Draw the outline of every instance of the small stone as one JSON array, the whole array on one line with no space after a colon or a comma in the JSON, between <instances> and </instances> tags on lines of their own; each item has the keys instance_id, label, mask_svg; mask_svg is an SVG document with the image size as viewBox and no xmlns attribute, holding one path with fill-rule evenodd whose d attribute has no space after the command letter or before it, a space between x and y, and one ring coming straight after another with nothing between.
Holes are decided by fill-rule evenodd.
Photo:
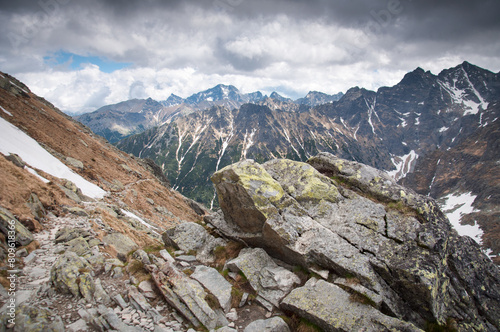
<instances>
[{"instance_id":1,"label":"small stone","mask_svg":"<svg viewBox=\"0 0 500 332\"><path fill-rule=\"evenodd\" d=\"M115 267L113 270L112 274L112 278L116 279L120 279L124 277L123 271L121 267Z\"/></svg>"},{"instance_id":2,"label":"small stone","mask_svg":"<svg viewBox=\"0 0 500 332\"><path fill-rule=\"evenodd\" d=\"M28 250L27 252L26 248L22 248L24 249L17 250L16 255L18 257L27 257L28 255Z\"/></svg>"},{"instance_id":3,"label":"small stone","mask_svg":"<svg viewBox=\"0 0 500 332\"><path fill-rule=\"evenodd\" d=\"M117 295L113 296L113 300L123 309L123 312L127 312L125 311L130 310L126 307L128 306L126 302L124 300L120 294L115 294Z\"/></svg>"},{"instance_id":4,"label":"small stone","mask_svg":"<svg viewBox=\"0 0 500 332\"><path fill-rule=\"evenodd\" d=\"M238 314L235 308L232 308L229 313L226 314L226 318L231 321L236 321L238 318Z\"/></svg>"},{"instance_id":5,"label":"small stone","mask_svg":"<svg viewBox=\"0 0 500 332\"><path fill-rule=\"evenodd\" d=\"M163 249L159 251L159 253L164 260L168 262L173 263L175 262L175 259L169 254L167 250Z\"/></svg>"},{"instance_id":6,"label":"small stone","mask_svg":"<svg viewBox=\"0 0 500 332\"><path fill-rule=\"evenodd\" d=\"M241 302L240 300L239 306L240 308L244 306L246 303L249 296L249 295L250 294L245 292L242 297Z\"/></svg>"}]
</instances>

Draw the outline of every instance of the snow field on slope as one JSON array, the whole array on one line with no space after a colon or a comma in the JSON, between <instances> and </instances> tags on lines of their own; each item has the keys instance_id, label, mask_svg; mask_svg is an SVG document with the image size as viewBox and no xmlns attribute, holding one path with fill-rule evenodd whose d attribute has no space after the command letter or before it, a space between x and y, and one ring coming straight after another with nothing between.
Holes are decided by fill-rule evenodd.
<instances>
[{"instance_id":1,"label":"snow field on slope","mask_svg":"<svg viewBox=\"0 0 500 332\"><path fill-rule=\"evenodd\" d=\"M82 194L95 199L99 199L105 196L106 191L88 181L79 175L75 173L58 159L45 150L38 142L10 123L2 118L0 118L0 153L5 155L16 154L32 167L39 169L55 177L62 178L69 180L82 190Z\"/></svg>"},{"instance_id":2,"label":"snow field on slope","mask_svg":"<svg viewBox=\"0 0 500 332\"><path fill-rule=\"evenodd\" d=\"M441 206L441 208L448 218L453 226L461 236L467 235L473 239L479 244L483 243L481 239L483 232L477 223L473 226L469 225L463 225L460 223L462 216L476 211L472 205L476 197L470 193L465 193L459 195L451 194L444 197L444 202Z\"/></svg>"}]
</instances>

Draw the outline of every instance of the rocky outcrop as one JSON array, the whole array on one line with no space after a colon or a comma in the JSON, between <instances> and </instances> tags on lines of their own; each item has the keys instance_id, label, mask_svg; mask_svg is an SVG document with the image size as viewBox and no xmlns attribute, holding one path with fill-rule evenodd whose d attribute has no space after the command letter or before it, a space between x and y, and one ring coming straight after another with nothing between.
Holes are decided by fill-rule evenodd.
<instances>
[{"instance_id":1,"label":"rocky outcrop","mask_svg":"<svg viewBox=\"0 0 500 332\"><path fill-rule=\"evenodd\" d=\"M105 236L104 236L103 240L106 244L114 246L117 252L117 257L123 261L127 261L127 255L132 251L138 249L137 244L131 239L127 236L121 233L115 232L116 233L111 233Z\"/></svg>"},{"instance_id":2,"label":"rocky outcrop","mask_svg":"<svg viewBox=\"0 0 500 332\"><path fill-rule=\"evenodd\" d=\"M169 304L177 310L194 325L198 326L202 325L209 329L213 329L218 326L228 325L221 311L219 312L210 307L206 300L207 294L199 283L186 275L170 263L167 262L159 268L155 265L146 266L151 273L156 285L163 295Z\"/></svg>"},{"instance_id":3,"label":"rocky outcrop","mask_svg":"<svg viewBox=\"0 0 500 332\"><path fill-rule=\"evenodd\" d=\"M248 248L241 250L238 257L226 263L227 268L232 272L240 272L244 274L252 287L258 295L257 300L271 312L274 306L279 307L279 303L296 285L300 284L300 280L298 276L275 263L272 259L263 249L257 248L253 249Z\"/></svg>"},{"instance_id":4,"label":"rocky outcrop","mask_svg":"<svg viewBox=\"0 0 500 332\"><path fill-rule=\"evenodd\" d=\"M359 331L363 330L378 331L395 331L418 332L422 330L409 323L404 322L398 319L385 315L378 310L367 304L362 302L363 298L358 299L334 284L321 280L311 278L305 285L292 291L290 295L285 298L282 303L282 307L287 310L295 312L311 321L322 328L326 331Z\"/></svg>"},{"instance_id":5,"label":"rocky outcrop","mask_svg":"<svg viewBox=\"0 0 500 332\"><path fill-rule=\"evenodd\" d=\"M92 301L95 288L94 281L91 273L92 267L84 258L80 257L73 251L67 251L65 254L60 256L52 267L50 274L50 279L55 288L62 293L69 293L76 297L84 297L88 302Z\"/></svg>"},{"instance_id":6,"label":"rocky outcrop","mask_svg":"<svg viewBox=\"0 0 500 332\"><path fill-rule=\"evenodd\" d=\"M14 215L7 210L0 206L0 230L5 236L10 241L14 241L17 246L24 246L30 244L34 239L32 233L17 220Z\"/></svg>"},{"instance_id":7,"label":"rocky outcrop","mask_svg":"<svg viewBox=\"0 0 500 332\"><path fill-rule=\"evenodd\" d=\"M213 235L209 234L205 228L197 223L189 222L185 222L167 230L162 236L163 241L167 247L171 247L175 249L179 249L185 252L190 252L195 251L197 260L204 263L209 263L213 262L215 258L213 254L214 249L220 246L223 246L227 243L223 239L214 237Z\"/></svg>"},{"instance_id":8,"label":"rocky outcrop","mask_svg":"<svg viewBox=\"0 0 500 332\"><path fill-rule=\"evenodd\" d=\"M249 324L244 330L244 332L259 332L263 331L270 332L290 332L288 325L284 322L282 318L278 317L274 317L266 320L257 320Z\"/></svg>"},{"instance_id":9,"label":"rocky outcrop","mask_svg":"<svg viewBox=\"0 0 500 332\"><path fill-rule=\"evenodd\" d=\"M246 160L227 167L214 174L212 178L217 190L223 213L206 219L227 236L245 242L251 246L264 248L269 254L290 264L303 266L311 272L318 271L326 280L310 279L305 286L295 289L280 303L281 307L309 319L328 331L350 331L359 329L402 330L414 331L431 324L454 324L461 330L477 330L496 331L500 326L500 288L500 274L497 267L483 254L475 242L467 238L459 237L433 200L419 195L398 185L384 173L368 166L340 159L328 154L323 154L311 159L309 164L287 160L273 160L262 165Z\"/></svg>"}]
</instances>

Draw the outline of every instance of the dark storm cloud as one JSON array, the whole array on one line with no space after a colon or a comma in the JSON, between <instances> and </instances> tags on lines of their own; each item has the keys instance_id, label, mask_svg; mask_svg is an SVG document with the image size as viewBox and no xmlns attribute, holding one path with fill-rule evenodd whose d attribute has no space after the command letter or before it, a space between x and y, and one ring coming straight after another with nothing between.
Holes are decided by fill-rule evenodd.
<instances>
[{"instance_id":1,"label":"dark storm cloud","mask_svg":"<svg viewBox=\"0 0 500 332\"><path fill-rule=\"evenodd\" d=\"M419 66L434 72L456 65L465 60L494 71L500 70L500 21L497 17L500 12L500 0L442 0L134 0L19 0L0 2L0 70L16 75L23 75L53 94L54 101L70 99L62 93L67 85L79 91L82 105L96 105L101 102L120 101L132 95L168 94L172 92L186 96L212 84L228 83L247 87L251 91L267 86L280 87L283 92L302 94L314 89L335 93L356 85L374 89L381 85L394 84L407 72ZM46 61L47 56L61 51L83 57L101 57L114 62L131 64L125 69L104 77L97 66L81 69L86 75L81 76L70 68L64 70ZM56 87L43 86L44 77L55 72L67 82ZM141 87L133 82L144 82ZM89 81L82 84L83 77Z\"/></svg>"}]
</instances>

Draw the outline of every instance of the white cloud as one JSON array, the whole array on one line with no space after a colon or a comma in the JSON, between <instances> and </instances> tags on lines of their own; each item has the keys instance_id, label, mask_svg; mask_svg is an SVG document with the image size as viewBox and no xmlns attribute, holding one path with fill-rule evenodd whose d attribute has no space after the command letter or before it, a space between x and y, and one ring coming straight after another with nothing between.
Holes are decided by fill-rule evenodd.
<instances>
[{"instance_id":1,"label":"white cloud","mask_svg":"<svg viewBox=\"0 0 500 332\"><path fill-rule=\"evenodd\" d=\"M497 72L500 68L500 42L492 35L496 30L494 17L484 20L467 18L468 22L491 22L484 29L471 27L461 36L450 38L449 32L460 23L461 10L448 11L455 17L447 18L451 27L439 30L446 22L430 4L428 12L404 1L404 10L373 33L367 33L369 24L378 24L370 14L371 9L386 10L386 1L370 1L370 7L349 2L297 1L283 9L284 2L222 1L233 6L218 8L210 2L150 1L138 7L136 2L91 1L87 4L54 0L61 3L58 10L40 16L41 6L34 4L31 10L14 9L10 12L0 10L0 26L6 33L0 37L0 69L20 78L35 92L45 97L61 109L72 113L93 111L102 103L115 103L134 97L150 97L160 100L165 99L172 93L185 97L219 83L232 84L245 92L260 90L269 94L274 88L293 97L303 96L311 89L333 94L357 85L372 90L381 86L395 84L408 72L419 66L436 74L442 69L455 66L465 60ZM90 65L74 71L50 66L44 62L43 57L61 50L85 56L89 55L105 57L113 61L131 63L130 67L110 73L101 72L98 67ZM15 48L6 36L13 33L21 37L22 43ZM460 2L468 11L471 4Z\"/></svg>"}]
</instances>

